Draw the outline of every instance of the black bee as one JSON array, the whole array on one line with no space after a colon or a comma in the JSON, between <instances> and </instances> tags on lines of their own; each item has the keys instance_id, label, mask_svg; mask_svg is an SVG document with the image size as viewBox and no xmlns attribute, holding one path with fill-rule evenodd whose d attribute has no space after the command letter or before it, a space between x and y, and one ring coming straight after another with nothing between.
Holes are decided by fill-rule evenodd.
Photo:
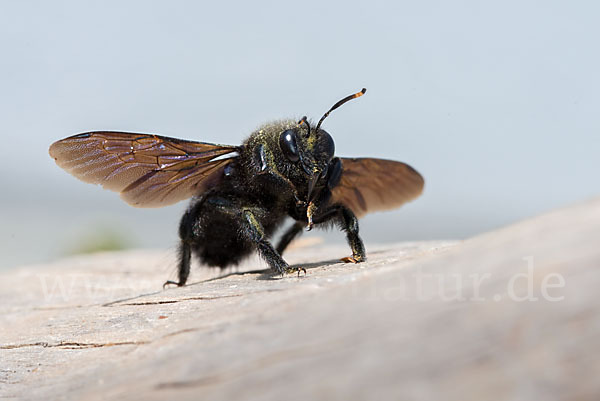
<instances>
[{"instance_id":1,"label":"black bee","mask_svg":"<svg viewBox=\"0 0 600 401\"><path fill-rule=\"evenodd\" d=\"M100 184L105 188L118 192L127 203L139 207L160 207L193 197L191 204L181 219L179 228L180 244L177 282L168 281L164 284L184 285L189 275L192 252L206 265L224 267L237 264L256 248L272 269L282 274L292 271L281 255L289 244L304 228L335 223L345 232L353 255L342 260L359 264L367 258L360 236L357 218L368 212L394 208L417 197L422 192L424 181L420 174L408 165L400 162L371 158L335 158L334 140L320 125L329 113L348 101L364 95L366 88L336 103L313 127L304 116L300 121L284 120L266 124L254 131L241 146L231 146L183 140L155 135L118 132L89 132L76 135L53 143L48 151L59 166L85 182ZM275 248L268 239L289 215L295 223L285 232Z\"/></svg>"}]
</instances>

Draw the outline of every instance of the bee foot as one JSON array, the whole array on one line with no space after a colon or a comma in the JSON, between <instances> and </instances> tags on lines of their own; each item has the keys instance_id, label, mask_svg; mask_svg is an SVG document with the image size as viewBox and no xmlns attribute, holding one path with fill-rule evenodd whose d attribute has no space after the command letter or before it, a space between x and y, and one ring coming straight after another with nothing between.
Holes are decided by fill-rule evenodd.
<instances>
[{"instance_id":1,"label":"bee foot","mask_svg":"<svg viewBox=\"0 0 600 401\"><path fill-rule=\"evenodd\" d=\"M179 286L181 285L177 282L170 280L166 281L163 285L163 290L169 285L174 285Z\"/></svg>"},{"instance_id":2,"label":"bee foot","mask_svg":"<svg viewBox=\"0 0 600 401\"><path fill-rule=\"evenodd\" d=\"M339 259L343 262L348 263L352 263L356 264L362 262L362 258L353 256L348 256L350 257L346 257Z\"/></svg>"},{"instance_id":3,"label":"bee foot","mask_svg":"<svg viewBox=\"0 0 600 401\"><path fill-rule=\"evenodd\" d=\"M294 268L292 267L288 267L284 272L288 274L298 273L297 274L299 278L300 276L300 272L303 272L305 276L306 274L306 269L302 267L298 267Z\"/></svg>"}]
</instances>

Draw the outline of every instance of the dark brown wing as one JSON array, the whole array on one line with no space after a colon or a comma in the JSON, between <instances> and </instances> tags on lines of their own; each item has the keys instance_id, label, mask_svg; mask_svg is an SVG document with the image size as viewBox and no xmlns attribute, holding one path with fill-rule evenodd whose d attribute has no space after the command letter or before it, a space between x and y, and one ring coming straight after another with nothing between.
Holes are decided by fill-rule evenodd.
<instances>
[{"instance_id":1,"label":"dark brown wing","mask_svg":"<svg viewBox=\"0 0 600 401\"><path fill-rule=\"evenodd\" d=\"M332 191L331 203L342 203L348 207L359 217L369 212L393 209L417 197L423 192L424 181L421 175L410 166L404 163L395 161L371 158L341 158L343 167L340 182Z\"/></svg>"},{"instance_id":2,"label":"dark brown wing","mask_svg":"<svg viewBox=\"0 0 600 401\"><path fill-rule=\"evenodd\" d=\"M105 188L118 192L127 203L139 207L158 207L172 204L200 193L215 185L222 179L225 166L231 162L232 158L218 158L238 151L237 147L190 141L147 134L115 132L91 132L73 136L56 142L50 146L49 152L59 166L83 181L101 185Z\"/></svg>"}]
</instances>

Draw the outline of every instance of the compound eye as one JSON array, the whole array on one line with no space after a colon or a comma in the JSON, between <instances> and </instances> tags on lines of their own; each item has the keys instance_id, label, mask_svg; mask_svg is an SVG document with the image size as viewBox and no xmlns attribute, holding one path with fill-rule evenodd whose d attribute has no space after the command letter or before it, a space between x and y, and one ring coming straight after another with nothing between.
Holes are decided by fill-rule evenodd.
<instances>
[{"instance_id":1,"label":"compound eye","mask_svg":"<svg viewBox=\"0 0 600 401\"><path fill-rule=\"evenodd\" d=\"M298 149L296 139L296 134L294 130L289 129L285 131L280 135L279 142L280 147L285 156L292 162L297 162L299 159Z\"/></svg>"}]
</instances>

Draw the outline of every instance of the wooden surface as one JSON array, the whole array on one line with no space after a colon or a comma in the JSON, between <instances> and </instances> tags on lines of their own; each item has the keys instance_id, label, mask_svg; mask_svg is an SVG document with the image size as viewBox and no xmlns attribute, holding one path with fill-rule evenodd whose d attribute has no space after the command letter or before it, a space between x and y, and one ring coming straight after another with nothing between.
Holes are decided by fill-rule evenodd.
<instances>
[{"instance_id":1,"label":"wooden surface","mask_svg":"<svg viewBox=\"0 0 600 401\"><path fill-rule=\"evenodd\" d=\"M195 267L188 287L161 290L162 281L174 275L174 256L169 251L133 251L72 258L43 266L22 267L0 275L0 399L173 399L364 400L389 399L416 400L600 400L600 244L600 200L595 199L461 242L428 242L375 246L367 243L369 262L357 265L336 262L350 251L344 246L314 245L291 251L286 259L307 268L307 275L279 277L265 270L210 279L211 272ZM265 269L265 263L251 258L240 270Z\"/></svg>"}]
</instances>

